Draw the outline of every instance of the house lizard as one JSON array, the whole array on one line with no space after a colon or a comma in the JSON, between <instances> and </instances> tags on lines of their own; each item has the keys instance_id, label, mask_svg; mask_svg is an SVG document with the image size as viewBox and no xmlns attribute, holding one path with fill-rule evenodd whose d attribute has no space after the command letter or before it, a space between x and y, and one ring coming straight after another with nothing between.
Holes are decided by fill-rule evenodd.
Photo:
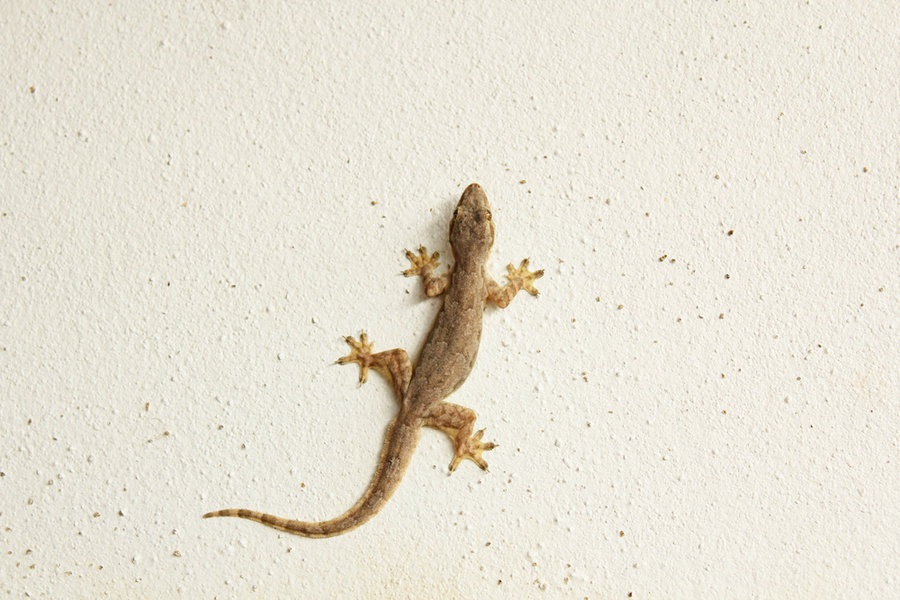
<instances>
[{"instance_id":1,"label":"house lizard","mask_svg":"<svg viewBox=\"0 0 900 600\"><path fill-rule=\"evenodd\" d=\"M451 437L455 453L448 470L454 472L463 459L469 459L486 471L488 465L481 454L496 447L494 443L482 441L484 428L472 434L477 415L470 409L445 401L465 380L473 367L481 337L483 313L488 301L504 309L521 289L537 297L534 281L543 275L543 271L528 271L529 259L523 260L518 268L508 265L507 283L502 287L486 271L486 264L494 239L494 225L486 196L479 184L471 184L463 192L451 220L449 235L455 264L438 277L434 272L439 265L437 252L430 255L422 245L417 254L405 251L412 266L402 273L406 276L421 276L427 297L443 296L443 302L415 365L402 348L375 353L366 333L362 332L358 341L348 335L345 339L352 349L349 354L336 360L338 364L359 363L359 384L366 382L369 369L374 369L389 379L399 404L399 412L387 428L379 462L370 484L356 504L341 516L323 522L303 522L245 509L229 509L206 513L203 517L239 517L261 523L282 531L314 538L330 537L355 529L373 517L384 505L399 485L414 452L423 426L439 429Z\"/></svg>"}]
</instances>

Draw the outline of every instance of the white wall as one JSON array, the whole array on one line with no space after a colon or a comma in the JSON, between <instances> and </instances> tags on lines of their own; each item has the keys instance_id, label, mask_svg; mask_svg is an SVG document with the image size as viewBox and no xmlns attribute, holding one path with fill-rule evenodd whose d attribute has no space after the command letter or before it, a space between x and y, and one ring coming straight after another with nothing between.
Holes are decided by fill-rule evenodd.
<instances>
[{"instance_id":1,"label":"white wall","mask_svg":"<svg viewBox=\"0 0 900 600\"><path fill-rule=\"evenodd\" d=\"M15 597L92 598L437 598L873 598L896 593L900 580L898 317L900 313L898 15L892 2L669 3L637 8L591 3L417 3L274 3L56 2L0 3L0 587ZM492 272L526 256L546 272L538 299L522 295L505 311L489 309L476 370L451 400L473 408L494 442L488 474L467 463L449 478L450 445L440 432L427 431L404 481L382 513L354 533L322 541L293 537L247 521L199 519L208 510L245 506L301 519L331 518L351 506L370 479L395 402L378 378L358 389L355 368L331 365L346 349L341 337L366 328L378 348L419 349L439 304L398 273L407 266L401 250L423 244L449 255L446 224L461 189L474 180L485 186L497 226Z\"/></svg>"}]
</instances>

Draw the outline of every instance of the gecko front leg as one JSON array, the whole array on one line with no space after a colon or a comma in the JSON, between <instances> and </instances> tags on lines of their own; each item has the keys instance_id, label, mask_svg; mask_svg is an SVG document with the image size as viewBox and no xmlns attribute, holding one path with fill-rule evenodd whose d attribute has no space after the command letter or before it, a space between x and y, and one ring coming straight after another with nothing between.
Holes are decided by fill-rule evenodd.
<instances>
[{"instance_id":1,"label":"gecko front leg","mask_svg":"<svg viewBox=\"0 0 900 600\"><path fill-rule=\"evenodd\" d=\"M490 277L486 275L486 283L488 294L488 298L500 308L504 308L508 306L512 299L521 289L536 297L540 293L534 286L534 281L544 275L543 269L533 272L528 270L529 259L525 258L517 269L510 263L507 267L508 274L506 276L508 283L502 287Z\"/></svg>"},{"instance_id":2,"label":"gecko front leg","mask_svg":"<svg viewBox=\"0 0 900 600\"><path fill-rule=\"evenodd\" d=\"M410 277L418 275L422 277L424 290L428 297L433 297L439 295L444 292L450 281L450 270L439 276L435 276L433 272L439 265L439 252L434 252L430 257L423 245L418 248L419 254L417 255L406 249L406 256L411 263L411 267L403 272L406 277Z\"/></svg>"},{"instance_id":3,"label":"gecko front leg","mask_svg":"<svg viewBox=\"0 0 900 600\"><path fill-rule=\"evenodd\" d=\"M360 370L359 381L360 385L367 381L368 372L371 367L382 374L389 380L393 387L398 401L402 402L412 375L412 366L405 350L397 348L373 354L372 349L374 344L369 342L366 332L361 332L358 343L352 336L345 337L345 341L351 346L351 353L337 359L336 364L347 364L354 361L359 364Z\"/></svg>"}]
</instances>

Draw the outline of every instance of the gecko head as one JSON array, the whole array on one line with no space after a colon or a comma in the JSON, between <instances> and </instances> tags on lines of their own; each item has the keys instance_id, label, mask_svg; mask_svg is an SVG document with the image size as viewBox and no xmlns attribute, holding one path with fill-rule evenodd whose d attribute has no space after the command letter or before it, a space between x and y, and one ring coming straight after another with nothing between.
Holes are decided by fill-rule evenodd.
<instances>
[{"instance_id":1,"label":"gecko head","mask_svg":"<svg viewBox=\"0 0 900 600\"><path fill-rule=\"evenodd\" d=\"M466 188L461 197L454 212L450 225L450 240L455 256L459 259L467 258L486 259L493 244L494 238L494 226L488 201L483 189L476 182Z\"/></svg>"}]
</instances>

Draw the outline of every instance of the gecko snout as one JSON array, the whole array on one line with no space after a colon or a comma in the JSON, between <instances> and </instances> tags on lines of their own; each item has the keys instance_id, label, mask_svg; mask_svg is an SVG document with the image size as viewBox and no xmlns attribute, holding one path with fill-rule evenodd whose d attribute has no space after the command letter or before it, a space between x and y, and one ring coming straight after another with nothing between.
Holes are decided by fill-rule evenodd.
<instances>
[{"instance_id":1,"label":"gecko snout","mask_svg":"<svg viewBox=\"0 0 900 600\"><path fill-rule=\"evenodd\" d=\"M464 191L459 201L457 208L466 210L472 212L480 210L489 210L489 204L485 193L481 186L476 183L471 183Z\"/></svg>"}]
</instances>

